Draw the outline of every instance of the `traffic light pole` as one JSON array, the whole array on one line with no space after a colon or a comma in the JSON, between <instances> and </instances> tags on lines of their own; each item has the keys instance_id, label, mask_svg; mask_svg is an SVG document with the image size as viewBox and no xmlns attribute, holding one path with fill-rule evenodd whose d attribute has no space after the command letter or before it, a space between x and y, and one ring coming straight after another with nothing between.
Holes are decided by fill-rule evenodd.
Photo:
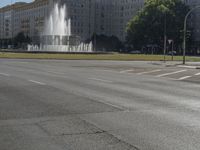
<instances>
[{"instance_id":1,"label":"traffic light pole","mask_svg":"<svg viewBox=\"0 0 200 150\"><path fill-rule=\"evenodd\" d=\"M197 6L193 8L186 14L184 22L184 29L183 33L184 31L183 40L183 64L187 63L186 62L186 39L187 25L187 20L190 14L195 10L199 8L200 8L200 4L199 6Z\"/></svg>"},{"instance_id":2,"label":"traffic light pole","mask_svg":"<svg viewBox=\"0 0 200 150\"><path fill-rule=\"evenodd\" d=\"M166 53L167 41L166 28L166 21L167 23L166 18L166 14L165 12L164 23L164 53L163 51L164 55L164 62L166 62Z\"/></svg>"}]
</instances>

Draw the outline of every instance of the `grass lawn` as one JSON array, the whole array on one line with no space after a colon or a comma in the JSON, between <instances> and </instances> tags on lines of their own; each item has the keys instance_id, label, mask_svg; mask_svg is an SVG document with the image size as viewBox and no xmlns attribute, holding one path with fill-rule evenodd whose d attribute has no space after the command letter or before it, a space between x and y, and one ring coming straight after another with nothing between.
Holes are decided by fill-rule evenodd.
<instances>
[{"instance_id":1,"label":"grass lawn","mask_svg":"<svg viewBox=\"0 0 200 150\"><path fill-rule=\"evenodd\" d=\"M4 58L19 59L57 59L76 60L110 60L129 61L161 61L165 58L161 55L144 55L126 54L120 54L116 53L112 54L53 54L41 53L14 53L0 52L0 58ZM186 57L186 60L189 61L200 61L200 57ZM182 56L174 56L174 60L179 61L183 60L182 59ZM171 56L166 56L166 60L171 60Z\"/></svg>"}]
</instances>

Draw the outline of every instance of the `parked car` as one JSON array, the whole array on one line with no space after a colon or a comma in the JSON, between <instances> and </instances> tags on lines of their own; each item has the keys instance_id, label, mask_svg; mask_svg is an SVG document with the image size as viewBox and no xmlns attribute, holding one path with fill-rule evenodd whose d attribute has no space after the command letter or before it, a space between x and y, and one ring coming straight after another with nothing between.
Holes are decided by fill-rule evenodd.
<instances>
[{"instance_id":1,"label":"parked car","mask_svg":"<svg viewBox=\"0 0 200 150\"><path fill-rule=\"evenodd\" d=\"M173 54L172 51L170 51L169 50L168 55L173 55L171 54L176 55L178 53L176 51L173 51Z\"/></svg>"},{"instance_id":2,"label":"parked car","mask_svg":"<svg viewBox=\"0 0 200 150\"><path fill-rule=\"evenodd\" d=\"M137 50L133 50L135 51L130 51L130 54L141 54L141 51Z\"/></svg>"}]
</instances>

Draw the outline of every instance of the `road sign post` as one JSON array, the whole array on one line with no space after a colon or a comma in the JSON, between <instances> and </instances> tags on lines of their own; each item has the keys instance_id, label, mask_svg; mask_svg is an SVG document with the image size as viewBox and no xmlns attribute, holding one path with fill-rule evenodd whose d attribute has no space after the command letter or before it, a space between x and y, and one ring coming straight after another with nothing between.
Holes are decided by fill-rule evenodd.
<instances>
[{"instance_id":1,"label":"road sign post","mask_svg":"<svg viewBox=\"0 0 200 150\"><path fill-rule=\"evenodd\" d=\"M173 62L174 52L174 42L171 38L170 40L169 38L168 43L172 46L171 49L172 60Z\"/></svg>"}]
</instances>

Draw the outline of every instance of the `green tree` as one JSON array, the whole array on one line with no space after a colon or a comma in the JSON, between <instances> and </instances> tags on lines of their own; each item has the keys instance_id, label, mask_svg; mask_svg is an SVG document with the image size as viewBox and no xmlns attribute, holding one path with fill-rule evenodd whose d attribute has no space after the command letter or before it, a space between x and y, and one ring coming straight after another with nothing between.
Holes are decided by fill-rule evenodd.
<instances>
[{"instance_id":1,"label":"green tree","mask_svg":"<svg viewBox=\"0 0 200 150\"><path fill-rule=\"evenodd\" d=\"M130 21L127 26L127 42L128 44L132 44L135 48L141 48L149 44L155 44L159 46L157 47L163 47L164 39L165 23L166 21L166 34L168 39L173 39L178 47L182 42L181 30L183 30L183 26L184 18L188 11L189 11L189 7L186 5L180 0L146 0L145 4L142 10L138 12L138 14L132 19Z\"/></svg>"},{"instance_id":2,"label":"green tree","mask_svg":"<svg viewBox=\"0 0 200 150\"><path fill-rule=\"evenodd\" d=\"M93 41L93 44L97 44L94 46L96 46L96 50L99 51L114 51L119 52L120 50L121 48L122 50L123 45L121 41L115 36L107 36L102 34L100 35L95 34L87 41Z\"/></svg>"},{"instance_id":3,"label":"green tree","mask_svg":"<svg viewBox=\"0 0 200 150\"><path fill-rule=\"evenodd\" d=\"M18 33L14 39L15 46L16 45L20 47L24 44L27 44L31 42L31 39L27 36L25 36L23 32L19 32L21 33Z\"/></svg>"}]
</instances>

